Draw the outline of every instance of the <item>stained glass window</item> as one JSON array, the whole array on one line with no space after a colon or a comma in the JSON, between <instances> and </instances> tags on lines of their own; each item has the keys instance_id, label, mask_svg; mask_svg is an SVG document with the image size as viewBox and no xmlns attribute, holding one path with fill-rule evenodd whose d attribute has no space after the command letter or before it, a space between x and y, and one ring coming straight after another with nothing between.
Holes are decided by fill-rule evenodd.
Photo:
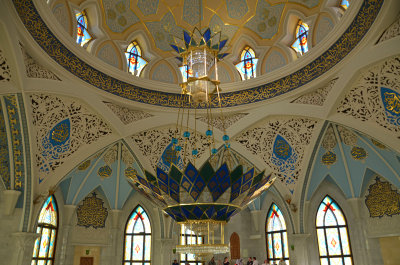
<instances>
[{"instance_id":1,"label":"stained glass window","mask_svg":"<svg viewBox=\"0 0 400 265\"><path fill-rule=\"evenodd\" d=\"M255 57L255 53L254 50L247 46L243 50L241 54L240 59L241 60L237 65L236 63L236 67L240 74L242 78L242 80L244 80L256 77L256 69L258 60L259 59Z\"/></svg>"},{"instance_id":2,"label":"stained glass window","mask_svg":"<svg viewBox=\"0 0 400 265\"><path fill-rule=\"evenodd\" d=\"M123 265L151 265L151 226L149 218L147 214L143 208L139 204L133 211L128 220L125 231L124 253L123 258Z\"/></svg>"},{"instance_id":3,"label":"stained glass window","mask_svg":"<svg viewBox=\"0 0 400 265\"><path fill-rule=\"evenodd\" d=\"M204 244L204 237L202 236L198 236L191 230L187 226L181 225L181 235L180 233L181 239L180 238L181 242L182 245L195 244ZM200 261L197 261L194 255L192 254L180 254L180 265L185 265L187 261L190 265L204 265L204 263Z\"/></svg>"},{"instance_id":4,"label":"stained glass window","mask_svg":"<svg viewBox=\"0 0 400 265\"><path fill-rule=\"evenodd\" d=\"M266 225L266 230L267 252L268 258L270 261L278 263L283 257L287 265L290 265L289 260L289 255L287 234L286 225L283 215L281 211L274 202L271 206L267 216Z\"/></svg>"},{"instance_id":5,"label":"stained glass window","mask_svg":"<svg viewBox=\"0 0 400 265\"><path fill-rule=\"evenodd\" d=\"M76 14L77 24L77 43L83 46L91 40L92 38L88 31L88 22L87 17L84 11L81 12Z\"/></svg>"},{"instance_id":6,"label":"stained glass window","mask_svg":"<svg viewBox=\"0 0 400 265\"><path fill-rule=\"evenodd\" d=\"M353 265L351 250L349 235L345 216L337 203L333 199L328 196L326 196L321 203L318 209L316 219L316 226L320 258L321 265Z\"/></svg>"},{"instance_id":7,"label":"stained glass window","mask_svg":"<svg viewBox=\"0 0 400 265\"><path fill-rule=\"evenodd\" d=\"M349 1L347 0L341 0L340 6L344 9L346 10L349 6Z\"/></svg>"},{"instance_id":8,"label":"stained glass window","mask_svg":"<svg viewBox=\"0 0 400 265\"><path fill-rule=\"evenodd\" d=\"M299 21L296 30L296 38L295 42L291 46L294 50L302 55L308 51L308 33L309 29L308 25L303 22L300 19Z\"/></svg>"},{"instance_id":9,"label":"stained glass window","mask_svg":"<svg viewBox=\"0 0 400 265\"><path fill-rule=\"evenodd\" d=\"M146 60L142 58L142 52L140 47L136 41L133 41L128 47L125 53L125 54L127 61L128 67L128 71L134 75L139 76L141 72L147 63L147 61Z\"/></svg>"},{"instance_id":10,"label":"stained glass window","mask_svg":"<svg viewBox=\"0 0 400 265\"><path fill-rule=\"evenodd\" d=\"M54 196L49 196L45 202L39 214L36 232L41 235L35 240L34 247L31 265L50 265L54 264L55 249L57 233L58 221L58 208Z\"/></svg>"}]
</instances>

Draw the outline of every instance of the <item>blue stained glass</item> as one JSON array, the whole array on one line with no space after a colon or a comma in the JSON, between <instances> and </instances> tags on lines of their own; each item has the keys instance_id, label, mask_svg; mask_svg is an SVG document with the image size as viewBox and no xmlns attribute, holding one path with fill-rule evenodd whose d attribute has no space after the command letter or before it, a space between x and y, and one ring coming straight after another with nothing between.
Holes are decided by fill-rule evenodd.
<instances>
[{"instance_id":1,"label":"blue stained glass","mask_svg":"<svg viewBox=\"0 0 400 265\"><path fill-rule=\"evenodd\" d=\"M77 43L83 46L87 43L92 39L91 35L89 34L87 29L88 27L87 16L86 18L85 12L81 12L76 14L77 24Z\"/></svg>"},{"instance_id":2,"label":"blue stained glass","mask_svg":"<svg viewBox=\"0 0 400 265\"><path fill-rule=\"evenodd\" d=\"M272 261L278 262L282 258L284 258L286 263L288 264L289 255L286 225L285 221L283 217L283 214L279 208L276 204L272 204L269 211L267 215L266 227L267 239L267 247L268 259Z\"/></svg>"},{"instance_id":3,"label":"blue stained glass","mask_svg":"<svg viewBox=\"0 0 400 265\"><path fill-rule=\"evenodd\" d=\"M128 67L128 72L132 73L134 75L139 76L141 72L145 66L148 62L146 60L142 58L142 54L141 49L136 41L133 41L128 47L125 53L126 58Z\"/></svg>"},{"instance_id":4,"label":"blue stained glass","mask_svg":"<svg viewBox=\"0 0 400 265\"><path fill-rule=\"evenodd\" d=\"M348 0L342 0L340 6L346 10L349 6L350 5Z\"/></svg>"},{"instance_id":5,"label":"blue stained glass","mask_svg":"<svg viewBox=\"0 0 400 265\"><path fill-rule=\"evenodd\" d=\"M244 80L256 77L256 71L258 60L255 56L254 52L249 46L245 47L241 54L240 59L241 61L235 65L240 74L242 78L242 80Z\"/></svg>"},{"instance_id":6,"label":"blue stained glass","mask_svg":"<svg viewBox=\"0 0 400 265\"><path fill-rule=\"evenodd\" d=\"M308 33L309 29L308 25L303 22L300 20L298 23L296 30L296 39L292 45L291 47L297 52L301 54L302 55L308 51Z\"/></svg>"}]
</instances>

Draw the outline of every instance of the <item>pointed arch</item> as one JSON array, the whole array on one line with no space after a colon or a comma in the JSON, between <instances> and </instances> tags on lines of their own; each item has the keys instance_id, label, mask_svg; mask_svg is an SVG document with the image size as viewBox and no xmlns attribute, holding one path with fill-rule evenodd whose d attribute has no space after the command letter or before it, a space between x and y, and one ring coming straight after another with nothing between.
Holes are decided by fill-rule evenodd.
<instances>
[{"instance_id":1,"label":"pointed arch","mask_svg":"<svg viewBox=\"0 0 400 265\"><path fill-rule=\"evenodd\" d=\"M345 216L339 205L331 197L327 195L319 205L316 216L316 226L319 250L319 254L321 265L331 265L335 264L348 265L352 265L353 263L350 240L348 233L348 229Z\"/></svg>"},{"instance_id":2,"label":"pointed arch","mask_svg":"<svg viewBox=\"0 0 400 265\"><path fill-rule=\"evenodd\" d=\"M235 65L240 74L242 78L242 80L244 80L257 77L256 76L256 72L258 60L258 58L256 58L254 50L248 46L246 46L242 51L240 57L240 62Z\"/></svg>"},{"instance_id":3,"label":"pointed arch","mask_svg":"<svg viewBox=\"0 0 400 265\"><path fill-rule=\"evenodd\" d=\"M289 260L289 251L288 244L286 223L283 214L277 205L273 203L270 208L267 215L266 224L266 241L268 259L273 262L277 263L283 258L287 265L290 265Z\"/></svg>"},{"instance_id":4,"label":"pointed arch","mask_svg":"<svg viewBox=\"0 0 400 265\"><path fill-rule=\"evenodd\" d=\"M231 235L230 240L230 249L231 259L240 259L240 239L239 235L235 232L234 231Z\"/></svg>"},{"instance_id":5,"label":"pointed arch","mask_svg":"<svg viewBox=\"0 0 400 265\"><path fill-rule=\"evenodd\" d=\"M54 196L52 195L47 198L47 199L43 205L39 214L37 224L36 233L41 234L36 240L34 244L34 248L32 256L32 260L31 265L39 265L44 264L50 265L54 264L54 261L57 237L58 227L58 208L57 203Z\"/></svg>"},{"instance_id":6,"label":"pointed arch","mask_svg":"<svg viewBox=\"0 0 400 265\"><path fill-rule=\"evenodd\" d=\"M135 40L129 44L125 53L126 59L127 60L128 72L129 72L136 76L140 76L140 74L143 69L147 64L148 63L142 56L142 50L137 41Z\"/></svg>"},{"instance_id":7,"label":"pointed arch","mask_svg":"<svg viewBox=\"0 0 400 265\"><path fill-rule=\"evenodd\" d=\"M125 227L124 238L124 243L123 264L126 265L139 265L137 264L150 265L151 263L151 254L152 230L150 221L149 217L145 211L142 206L138 205L132 212L128 219Z\"/></svg>"},{"instance_id":8,"label":"pointed arch","mask_svg":"<svg viewBox=\"0 0 400 265\"><path fill-rule=\"evenodd\" d=\"M295 40L291 47L297 52L301 54L302 55L307 52L308 52L308 40L309 26L301 20L299 20L297 25L296 30Z\"/></svg>"}]
</instances>

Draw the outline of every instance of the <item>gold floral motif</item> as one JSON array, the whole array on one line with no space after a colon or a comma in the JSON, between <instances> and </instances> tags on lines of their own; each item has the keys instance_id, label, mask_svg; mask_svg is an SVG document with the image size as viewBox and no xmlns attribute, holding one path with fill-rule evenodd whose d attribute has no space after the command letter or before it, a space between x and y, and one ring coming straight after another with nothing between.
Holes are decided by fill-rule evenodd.
<instances>
[{"instance_id":1,"label":"gold floral motif","mask_svg":"<svg viewBox=\"0 0 400 265\"><path fill-rule=\"evenodd\" d=\"M356 146L354 147L353 147L351 151L351 157L352 155L353 159L358 160L365 160L363 159L367 158L368 154L366 150L365 149L361 147Z\"/></svg>"},{"instance_id":2,"label":"gold floral motif","mask_svg":"<svg viewBox=\"0 0 400 265\"><path fill-rule=\"evenodd\" d=\"M370 213L370 217L382 217L385 215L389 216L396 215L400 215L400 194L396 190L392 190L391 184L388 182L382 182L377 176L376 183L370 185L369 190L369 194L366 196L365 203Z\"/></svg>"},{"instance_id":3,"label":"gold floral motif","mask_svg":"<svg viewBox=\"0 0 400 265\"><path fill-rule=\"evenodd\" d=\"M96 229L99 228L104 228L106 220L108 213L107 209L103 205L104 203L102 199L96 197L96 193L94 192L92 197L87 197L83 200L83 204L77 208L77 220L78 218L77 226L83 226L87 228L91 226Z\"/></svg>"},{"instance_id":4,"label":"gold floral motif","mask_svg":"<svg viewBox=\"0 0 400 265\"><path fill-rule=\"evenodd\" d=\"M90 166L91 162L90 160L87 160L78 166L78 170L84 171L85 170Z\"/></svg>"},{"instance_id":5,"label":"gold floral motif","mask_svg":"<svg viewBox=\"0 0 400 265\"><path fill-rule=\"evenodd\" d=\"M322 164L327 165L325 166L330 166L336 163L336 156L337 158L336 154L330 151L326 152L322 157Z\"/></svg>"},{"instance_id":6,"label":"gold floral motif","mask_svg":"<svg viewBox=\"0 0 400 265\"><path fill-rule=\"evenodd\" d=\"M386 149L386 146L378 141L373 139L371 139L371 142L377 147L381 149Z\"/></svg>"}]
</instances>

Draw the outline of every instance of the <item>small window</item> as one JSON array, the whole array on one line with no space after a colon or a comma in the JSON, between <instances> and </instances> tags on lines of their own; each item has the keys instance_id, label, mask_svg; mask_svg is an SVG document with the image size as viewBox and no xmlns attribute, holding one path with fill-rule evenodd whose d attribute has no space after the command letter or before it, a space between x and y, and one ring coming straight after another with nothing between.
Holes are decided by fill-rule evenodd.
<instances>
[{"instance_id":1,"label":"small window","mask_svg":"<svg viewBox=\"0 0 400 265\"><path fill-rule=\"evenodd\" d=\"M145 66L148 62L142 58L142 52L140 47L136 41L133 41L128 47L125 53L127 61L128 67L128 72L129 72L138 77Z\"/></svg>"},{"instance_id":2,"label":"small window","mask_svg":"<svg viewBox=\"0 0 400 265\"><path fill-rule=\"evenodd\" d=\"M303 22L300 20L298 23L296 30L296 38L295 42L291 46L294 50L302 55L308 51L308 33L309 29L308 25Z\"/></svg>"},{"instance_id":3,"label":"small window","mask_svg":"<svg viewBox=\"0 0 400 265\"><path fill-rule=\"evenodd\" d=\"M244 80L257 77L256 76L256 70L257 66L258 58L255 57L255 53L254 50L247 46L243 50L241 54L240 59L241 60L237 65L236 63L236 67L240 74L242 78L242 80Z\"/></svg>"},{"instance_id":4,"label":"small window","mask_svg":"<svg viewBox=\"0 0 400 265\"><path fill-rule=\"evenodd\" d=\"M349 235L345 216L337 203L333 199L328 196L326 196L318 208L316 219L316 226L319 250L320 260L321 265L330 265L334 264L347 265L353 265Z\"/></svg>"},{"instance_id":5,"label":"small window","mask_svg":"<svg viewBox=\"0 0 400 265\"><path fill-rule=\"evenodd\" d=\"M133 211L128 220L125 231L125 237L123 261L123 265L151 265L151 240L152 238L150 221L148 216L144 209L139 205Z\"/></svg>"},{"instance_id":6,"label":"small window","mask_svg":"<svg viewBox=\"0 0 400 265\"><path fill-rule=\"evenodd\" d=\"M88 31L88 21L86 15L84 11L81 12L76 14L77 24L77 43L83 46L91 40L92 38Z\"/></svg>"},{"instance_id":7,"label":"small window","mask_svg":"<svg viewBox=\"0 0 400 265\"><path fill-rule=\"evenodd\" d=\"M289 260L289 255L287 233L286 224L282 212L274 202L270 208L267 216L266 225L266 229L267 249L268 259L273 262L277 263L283 258L287 265L290 265Z\"/></svg>"},{"instance_id":8,"label":"small window","mask_svg":"<svg viewBox=\"0 0 400 265\"><path fill-rule=\"evenodd\" d=\"M341 0L340 7L341 7L345 10L347 10L347 9L349 6L349 1L347 0Z\"/></svg>"},{"instance_id":9,"label":"small window","mask_svg":"<svg viewBox=\"0 0 400 265\"><path fill-rule=\"evenodd\" d=\"M31 265L53 265L54 263L55 250L57 233L58 223L58 214L57 205L54 196L49 196L45 202L41 210L38 218L38 222L36 230L36 233L40 234L40 237L35 240L34 247Z\"/></svg>"},{"instance_id":10,"label":"small window","mask_svg":"<svg viewBox=\"0 0 400 265\"><path fill-rule=\"evenodd\" d=\"M204 244L204 236L199 236L197 235L191 230L187 227L183 225L181 225L181 235L180 233L181 240L181 244L183 245L198 244ZM182 265L186 265L184 264L188 263L192 265L202 265L205 263L196 260L196 259L195 255L191 254L180 254L180 264Z\"/></svg>"}]
</instances>

